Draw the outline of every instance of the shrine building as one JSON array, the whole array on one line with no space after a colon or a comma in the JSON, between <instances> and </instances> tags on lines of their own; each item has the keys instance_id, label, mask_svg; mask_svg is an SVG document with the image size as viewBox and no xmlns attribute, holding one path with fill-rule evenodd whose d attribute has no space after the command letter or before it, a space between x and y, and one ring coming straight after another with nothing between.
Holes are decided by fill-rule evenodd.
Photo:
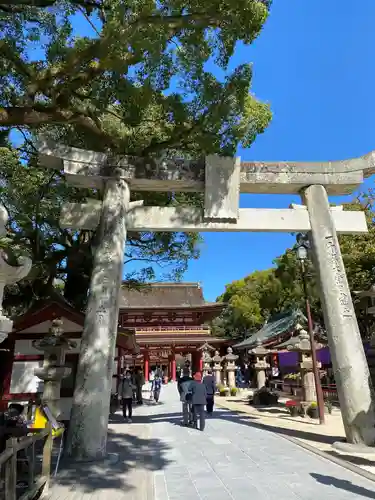
<instances>
[{"instance_id":1,"label":"shrine building","mask_svg":"<svg viewBox=\"0 0 375 500\"><path fill-rule=\"evenodd\" d=\"M212 337L208 324L221 313L226 304L216 302L212 303L204 301L202 286L198 283L152 283L138 290L122 287L121 294L119 320L119 328L134 329L136 333L136 341L140 349L140 355L127 356L123 348L119 347L119 358L125 357L125 366L135 365L143 368L146 382L151 370L160 367L167 378L172 381L176 381L176 367L183 364L184 359L190 359L193 372L203 369L200 348L207 343L216 349L224 348L226 344L225 339Z\"/></svg>"},{"instance_id":2,"label":"shrine building","mask_svg":"<svg viewBox=\"0 0 375 500\"><path fill-rule=\"evenodd\" d=\"M147 382L151 369L162 368L165 379L175 381L177 376L177 366L183 364L186 359L190 360L193 372L202 368L202 345L209 344L213 349L224 350L227 344L225 339L212 337L208 323L221 313L225 305L221 303L209 303L204 300L202 288L198 283L154 283L143 286L138 290L128 288L125 282L120 292L120 307L113 377L112 392L117 392L119 383L119 375L126 368L141 367ZM71 374L62 380L60 395L60 409L63 421L69 418L76 376L81 337L85 318L83 313L75 309L57 292L49 300L36 302L25 314L15 319L12 333L8 337L0 346L0 384L1 408L7 407L10 402L19 402L24 404L43 392L43 383L34 373L35 369L43 367L44 354L33 346L33 342L48 335L54 319L58 318L62 320L63 335L77 343L75 347L66 353L65 366L71 368Z\"/></svg>"}]
</instances>

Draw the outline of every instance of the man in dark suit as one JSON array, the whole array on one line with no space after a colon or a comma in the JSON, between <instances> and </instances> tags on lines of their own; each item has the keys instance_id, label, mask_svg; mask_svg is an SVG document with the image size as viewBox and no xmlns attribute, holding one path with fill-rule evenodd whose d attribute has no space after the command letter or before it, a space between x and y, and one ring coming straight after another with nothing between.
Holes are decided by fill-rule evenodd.
<instances>
[{"instance_id":1,"label":"man in dark suit","mask_svg":"<svg viewBox=\"0 0 375 500\"><path fill-rule=\"evenodd\" d=\"M195 428L198 428L197 419L198 421L198 413L199 415L199 428L202 432L205 427L205 406L207 403L207 399L206 386L202 382L202 376L200 372L195 373L193 382L191 383L190 390L192 397L193 420Z\"/></svg>"},{"instance_id":2,"label":"man in dark suit","mask_svg":"<svg viewBox=\"0 0 375 500\"><path fill-rule=\"evenodd\" d=\"M216 390L216 386L214 377L212 373L212 370L208 370L207 374L203 379L203 384L204 384L206 388L207 398L207 403L206 408L208 416L212 415L213 411L214 403L214 397Z\"/></svg>"}]
</instances>

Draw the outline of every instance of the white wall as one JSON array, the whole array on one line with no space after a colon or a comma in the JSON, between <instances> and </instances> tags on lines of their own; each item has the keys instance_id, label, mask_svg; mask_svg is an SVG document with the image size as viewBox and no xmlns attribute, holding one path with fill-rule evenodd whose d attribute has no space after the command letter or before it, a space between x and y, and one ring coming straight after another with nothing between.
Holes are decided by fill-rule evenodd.
<instances>
[{"instance_id":1,"label":"white wall","mask_svg":"<svg viewBox=\"0 0 375 500\"><path fill-rule=\"evenodd\" d=\"M13 367L11 380L10 393L32 393L41 392L43 389L43 383L34 373L34 369L43 367L43 360L39 361L16 361L13 363Z\"/></svg>"}]
</instances>

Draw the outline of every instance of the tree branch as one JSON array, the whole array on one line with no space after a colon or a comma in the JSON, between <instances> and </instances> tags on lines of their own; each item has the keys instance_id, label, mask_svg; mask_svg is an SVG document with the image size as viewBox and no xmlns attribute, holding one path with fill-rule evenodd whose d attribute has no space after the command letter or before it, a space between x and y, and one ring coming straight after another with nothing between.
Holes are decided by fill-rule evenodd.
<instances>
[{"instance_id":1,"label":"tree branch","mask_svg":"<svg viewBox=\"0 0 375 500\"><path fill-rule=\"evenodd\" d=\"M4 39L0 41L0 53L4 58L11 62L18 73L31 79L34 76L32 71L30 69L29 65L22 60L8 42ZM1 0L0 1L1 6Z\"/></svg>"},{"instance_id":2,"label":"tree branch","mask_svg":"<svg viewBox=\"0 0 375 500\"><path fill-rule=\"evenodd\" d=\"M208 25L210 26L217 27L219 26L221 21L220 19L208 14L205 12L195 12L195 13L176 15L169 15L157 14L149 16L142 17L142 16L131 23L132 26L137 26L141 24L162 25L167 25L173 29L180 29L193 24L195 25L200 24L205 27Z\"/></svg>"},{"instance_id":3,"label":"tree branch","mask_svg":"<svg viewBox=\"0 0 375 500\"><path fill-rule=\"evenodd\" d=\"M111 137L106 134L88 117L72 111L63 110L53 107L34 105L36 106L12 107L8 107L0 108L0 126L7 126L12 127L28 125L29 126L37 126L47 124L58 124L62 125L71 124L75 124L80 126L90 132L107 145L113 145L113 141Z\"/></svg>"},{"instance_id":4,"label":"tree branch","mask_svg":"<svg viewBox=\"0 0 375 500\"><path fill-rule=\"evenodd\" d=\"M44 8L53 6L58 0L0 0L0 5L15 6L24 6L37 7ZM81 7L102 9L102 5L98 2L93 1L89 0L70 0L73 5L83 6Z\"/></svg>"}]
</instances>

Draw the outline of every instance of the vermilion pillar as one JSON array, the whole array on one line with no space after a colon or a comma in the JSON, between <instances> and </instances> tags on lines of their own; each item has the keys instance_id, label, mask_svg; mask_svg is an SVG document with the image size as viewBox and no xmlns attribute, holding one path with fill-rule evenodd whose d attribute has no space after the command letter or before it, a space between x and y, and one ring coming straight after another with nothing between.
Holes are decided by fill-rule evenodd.
<instances>
[{"instance_id":1,"label":"vermilion pillar","mask_svg":"<svg viewBox=\"0 0 375 500\"><path fill-rule=\"evenodd\" d=\"M176 360L175 353L173 350L171 360L171 379L172 381L176 381Z\"/></svg>"},{"instance_id":2,"label":"vermilion pillar","mask_svg":"<svg viewBox=\"0 0 375 500\"><path fill-rule=\"evenodd\" d=\"M148 382L149 380L149 354L148 349L146 349L143 356L144 360L144 376L145 382Z\"/></svg>"},{"instance_id":3,"label":"vermilion pillar","mask_svg":"<svg viewBox=\"0 0 375 500\"><path fill-rule=\"evenodd\" d=\"M200 371L200 352L198 351L193 351L192 354L192 373L194 373L198 371Z\"/></svg>"}]
</instances>

